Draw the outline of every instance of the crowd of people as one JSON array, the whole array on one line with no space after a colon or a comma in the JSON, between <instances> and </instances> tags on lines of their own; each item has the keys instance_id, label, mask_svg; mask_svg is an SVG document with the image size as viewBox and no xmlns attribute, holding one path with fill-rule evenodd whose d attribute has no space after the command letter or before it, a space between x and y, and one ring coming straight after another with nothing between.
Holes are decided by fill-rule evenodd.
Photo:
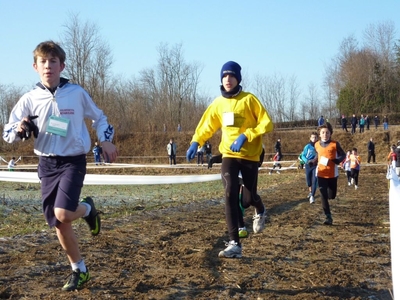
<instances>
[{"instance_id":1,"label":"crowd of people","mask_svg":"<svg viewBox=\"0 0 400 300\"><path fill-rule=\"evenodd\" d=\"M366 129L368 131L373 125L376 130L380 125L380 120L378 115L376 115L371 119L370 115L365 115L365 117L362 113L359 117L354 114L349 118L347 118L343 113L340 120L342 130L348 132L348 124L350 124L351 130L351 134L353 134L357 133L357 128L359 133L364 133ZM384 131L389 129L389 125L388 116L384 115L382 121L383 119L383 127ZM318 122L319 124L319 119Z\"/></svg>"},{"instance_id":2,"label":"crowd of people","mask_svg":"<svg viewBox=\"0 0 400 300\"><path fill-rule=\"evenodd\" d=\"M91 149L91 139L84 119L90 119L97 136L97 141L92 149L96 166L105 162L114 163L119 153L113 142L114 128L108 121L107 116L96 105L90 95L80 86L60 76L65 67L66 54L59 44L52 41L44 41L34 49L34 68L39 75L40 81L33 90L23 95L11 111L8 123L4 125L3 139L10 144L34 137L34 153L39 156L38 174L41 184L43 214L49 227L54 227L60 244L71 267L71 274L61 290L70 291L82 288L91 276L80 251L77 234L71 223L82 217L87 223L91 234L96 237L102 228L100 216L91 197L80 197L86 172L87 154ZM264 157L263 135L273 130L274 126L270 116L263 104L254 94L244 91L240 84L242 80L241 67L237 62L229 61L222 65L220 73L220 96L216 97L203 114L196 128L186 153L187 162L197 157L197 165L204 165L204 154L208 167L218 160L221 164L221 178L224 195L225 218L229 240L218 256L222 258L241 258L243 251L242 238L248 235L243 218L244 211L251 206L254 210L253 221L253 234L264 231L267 212L263 199L257 194L258 172ZM321 116L318 122L318 132L311 132L310 140L304 148L301 157L305 164L306 181L310 203L315 203L315 189L319 189L326 226L334 224L329 202L336 197L339 168L341 163L349 174L350 182L357 190L361 159L355 147L347 157L339 142L332 139L333 129L330 123ZM274 145L274 162L271 172L277 168L277 174L281 168L282 153L281 138ZM212 147L209 141L217 131L223 132L218 148L220 156L214 160L212 154ZM176 165L177 145L172 137L166 147L170 165ZM368 161L375 161L374 145L371 138L368 148ZM400 141L391 154L390 159L400 158ZM369 130L368 116L362 117L362 126ZM11 170L16 166L14 156L8 165ZM361 124L360 120L351 119L353 134L353 124ZM384 128L389 128L386 116L383 120ZM396 171L400 173L400 165L396 160ZM181 132L182 128L179 123L176 131Z\"/></svg>"}]
</instances>

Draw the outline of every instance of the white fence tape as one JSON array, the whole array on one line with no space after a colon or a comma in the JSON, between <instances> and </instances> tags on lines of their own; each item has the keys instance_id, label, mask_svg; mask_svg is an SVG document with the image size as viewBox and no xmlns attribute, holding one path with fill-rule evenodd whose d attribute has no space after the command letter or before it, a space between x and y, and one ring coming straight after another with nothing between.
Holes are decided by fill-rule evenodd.
<instances>
[{"instance_id":1,"label":"white fence tape","mask_svg":"<svg viewBox=\"0 0 400 300\"><path fill-rule=\"evenodd\" d=\"M163 184L170 184L191 183L221 180L221 174L199 175L182 175L160 176L151 176L129 175L108 175L90 174L86 174L84 182L85 185L140 185ZM0 181L32 183L39 183L39 180L37 172L18 172L0 171Z\"/></svg>"}]
</instances>

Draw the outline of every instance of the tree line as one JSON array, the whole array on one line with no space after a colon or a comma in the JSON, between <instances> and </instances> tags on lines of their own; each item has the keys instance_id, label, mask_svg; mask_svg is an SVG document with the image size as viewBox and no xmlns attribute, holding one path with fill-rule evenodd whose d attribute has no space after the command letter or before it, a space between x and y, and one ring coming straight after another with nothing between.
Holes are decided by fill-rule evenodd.
<instances>
[{"instance_id":1,"label":"tree line","mask_svg":"<svg viewBox=\"0 0 400 300\"><path fill-rule=\"evenodd\" d=\"M200 79L203 67L201 63L187 61L184 56L182 44L171 45L161 42L157 48L158 60L155 67L140 70L139 75L128 79L117 78L112 72L113 58L110 45L101 37L99 26L89 21L82 21L78 15L71 14L63 27L60 42L67 55L66 67L63 76L85 88L109 118L110 123L115 126L118 134L126 135L134 131L163 131L163 123L170 129L176 129L177 124L181 124L183 130L194 130L202 114L212 99L199 88ZM266 75L257 74L242 83L244 90L250 90L264 103L275 124L309 124L322 115L332 120L343 114L349 116L353 114L386 115L400 112L400 40L396 39L393 21L380 24L371 25L365 30L361 47L354 36L344 38L339 47L339 52L326 67L323 87L310 83L305 94L301 91L296 76L284 76L280 74ZM26 90L26 88L15 86L5 86L0 83L0 120L2 125L7 122L11 109Z\"/></svg>"}]
</instances>

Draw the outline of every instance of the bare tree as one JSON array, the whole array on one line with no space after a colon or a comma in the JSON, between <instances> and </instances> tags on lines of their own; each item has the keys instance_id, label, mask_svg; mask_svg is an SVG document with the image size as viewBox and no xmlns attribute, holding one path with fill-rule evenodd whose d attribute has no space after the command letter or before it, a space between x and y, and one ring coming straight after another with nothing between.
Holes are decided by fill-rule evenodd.
<instances>
[{"instance_id":1,"label":"bare tree","mask_svg":"<svg viewBox=\"0 0 400 300\"><path fill-rule=\"evenodd\" d=\"M272 102L272 99L269 94L269 83L270 79L266 76L264 75L256 74L254 77L254 93L257 97L263 104L273 119L274 114L275 116L274 106ZM273 121L275 121L274 118Z\"/></svg>"},{"instance_id":2,"label":"bare tree","mask_svg":"<svg viewBox=\"0 0 400 300\"><path fill-rule=\"evenodd\" d=\"M293 76L289 78L288 86L288 90L289 96L287 103L287 114L289 121L293 121L297 120L299 116L296 112L297 112L297 104L299 100L300 96L300 92L296 76L293 75Z\"/></svg>"},{"instance_id":3,"label":"bare tree","mask_svg":"<svg viewBox=\"0 0 400 300\"><path fill-rule=\"evenodd\" d=\"M297 104L299 101L300 93L296 77L294 75L287 80L281 75L275 74L271 77L257 74L255 77L254 82L254 92L269 112L275 123L293 121L297 119L296 112Z\"/></svg>"},{"instance_id":4,"label":"bare tree","mask_svg":"<svg viewBox=\"0 0 400 300\"><path fill-rule=\"evenodd\" d=\"M84 22L80 20L78 15L71 14L69 20L64 26L65 30L61 36L63 49L66 51L67 59L65 71L68 77L71 81L80 85L87 90L99 106L106 106L104 102L106 93L111 75L112 58L111 51L107 43L100 37L99 30L97 25L88 21Z\"/></svg>"},{"instance_id":5,"label":"bare tree","mask_svg":"<svg viewBox=\"0 0 400 300\"><path fill-rule=\"evenodd\" d=\"M308 86L308 94L305 99L306 101L305 107L308 114L308 118L312 120L317 120L318 116L321 115L321 108L319 104L320 103L318 95L319 95L318 89L316 85L314 83L310 83Z\"/></svg>"},{"instance_id":6,"label":"bare tree","mask_svg":"<svg viewBox=\"0 0 400 300\"><path fill-rule=\"evenodd\" d=\"M11 85L6 86L0 84L0 124L3 124L8 123L8 120L12 109L15 105L22 95L22 89Z\"/></svg>"},{"instance_id":7,"label":"bare tree","mask_svg":"<svg viewBox=\"0 0 400 300\"><path fill-rule=\"evenodd\" d=\"M171 47L166 44L160 44L158 48L159 58L156 69L146 69L141 71L139 79L141 83L143 91L151 104L151 108L159 113L158 120L162 120L163 123L167 123L171 126L176 126L179 122L183 128L193 127L194 122L198 120L193 120L193 110L200 105L204 110L204 99L199 96L198 88L200 75L202 70L201 64L195 63L186 63L184 57L181 43Z\"/></svg>"}]
</instances>

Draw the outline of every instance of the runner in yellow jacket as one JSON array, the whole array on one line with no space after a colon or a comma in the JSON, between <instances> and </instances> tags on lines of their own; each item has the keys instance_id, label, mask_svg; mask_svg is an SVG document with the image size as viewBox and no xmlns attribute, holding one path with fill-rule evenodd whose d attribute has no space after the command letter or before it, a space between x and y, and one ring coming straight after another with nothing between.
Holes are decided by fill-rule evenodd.
<instances>
[{"instance_id":1,"label":"runner in yellow jacket","mask_svg":"<svg viewBox=\"0 0 400 300\"><path fill-rule=\"evenodd\" d=\"M192 160L196 155L198 146L202 145L214 135L218 130L222 130L222 137L219 146L219 150L222 155L221 175L225 191L225 212L230 242L226 244L227 248L219 253L219 257L226 257L233 258L242 256L242 247L239 239L238 228L239 213L238 208L238 189L239 185L238 176L240 171L244 186L242 204L245 209L251 205L255 207L255 215L253 219L253 231L257 233L262 231L265 226L266 211L261 199L257 194L258 167L262 146L262 135L273 130L273 124L267 111L255 95L242 91L241 83L241 66L235 62L229 61L222 66L221 73L221 95L213 101L204 113L196 129L187 153L187 161Z\"/></svg>"}]
</instances>

